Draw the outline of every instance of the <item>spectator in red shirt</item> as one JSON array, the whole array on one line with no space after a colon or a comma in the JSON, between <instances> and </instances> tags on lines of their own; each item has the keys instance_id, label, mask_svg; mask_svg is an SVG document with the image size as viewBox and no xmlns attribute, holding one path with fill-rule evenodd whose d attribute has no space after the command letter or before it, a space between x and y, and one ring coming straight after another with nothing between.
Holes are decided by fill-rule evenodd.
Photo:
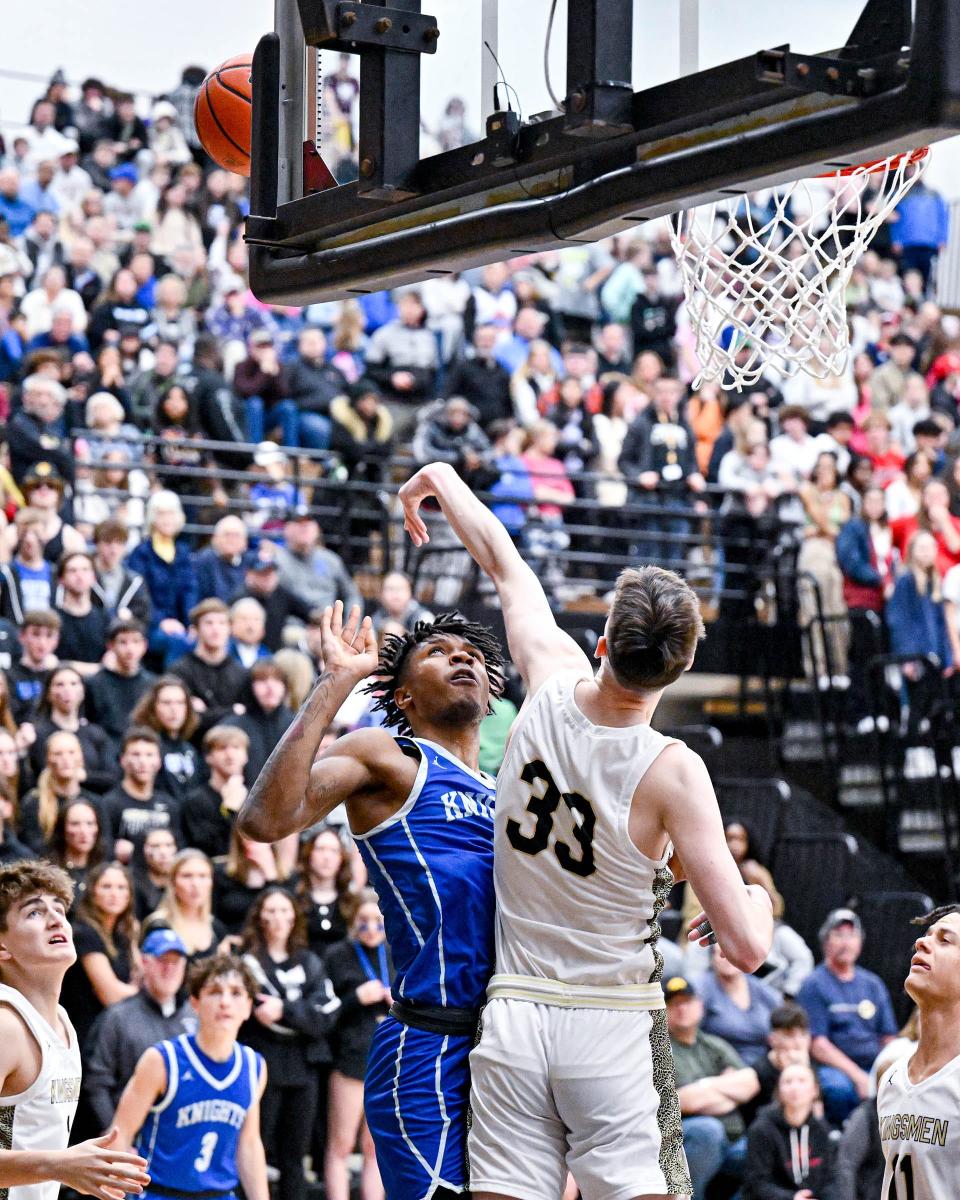
<instances>
[{"instance_id":1,"label":"spectator in red shirt","mask_svg":"<svg viewBox=\"0 0 960 1200\"><path fill-rule=\"evenodd\" d=\"M931 479L923 489L920 512L913 516L901 518L890 522L894 545L905 562L908 545L916 532L921 529L931 532L937 544L937 567L941 575L945 575L950 568L960 563L960 517L952 516L949 509L949 492L946 484L940 479Z\"/></svg>"},{"instance_id":2,"label":"spectator in red shirt","mask_svg":"<svg viewBox=\"0 0 960 1200\"><path fill-rule=\"evenodd\" d=\"M874 481L876 485L885 488L902 474L905 461L903 453L891 444L891 423L885 414L874 412L863 425L866 440L865 455L871 462L874 470Z\"/></svg>"}]
</instances>

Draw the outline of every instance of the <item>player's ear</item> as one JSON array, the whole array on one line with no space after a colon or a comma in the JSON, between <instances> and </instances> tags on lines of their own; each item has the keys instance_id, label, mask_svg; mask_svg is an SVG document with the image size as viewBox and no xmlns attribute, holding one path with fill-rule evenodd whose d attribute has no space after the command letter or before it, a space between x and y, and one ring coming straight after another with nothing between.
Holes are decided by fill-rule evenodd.
<instances>
[{"instance_id":1,"label":"player's ear","mask_svg":"<svg viewBox=\"0 0 960 1200\"><path fill-rule=\"evenodd\" d=\"M400 711L405 713L414 700L409 690L403 686L398 686L394 692L394 701L397 707Z\"/></svg>"},{"instance_id":2,"label":"player's ear","mask_svg":"<svg viewBox=\"0 0 960 1200\"><path fill-rule=\"evenodd\" d=\"M13 956L3 942L0 942L0 962L11 961Z\"/></svg>"},{"instance_id":3,"label":"player's ear","mask_svg":"<svg viewBox=\"0 0 960 1200\"><path fill-rule=\"evenodd\" d=\"M597 643L594 654L595 658L600 659L607 657L607 640L605 635L601 635Z\"/></svg>"}]
</instances>

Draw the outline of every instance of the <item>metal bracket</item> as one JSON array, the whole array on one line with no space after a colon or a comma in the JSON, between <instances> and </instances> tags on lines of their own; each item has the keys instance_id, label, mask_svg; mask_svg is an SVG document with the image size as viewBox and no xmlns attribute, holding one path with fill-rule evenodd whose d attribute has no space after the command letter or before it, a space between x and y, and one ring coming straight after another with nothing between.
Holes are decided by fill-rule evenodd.
<instances>
[{"instance_id":1,"label":"metal bracket","mask_svg":"<svg viewBox=\"0 0 960 1200\"><path fill-rule=\"evenodd\" d=\"M757 53L757 78L762 82L791 87L804 92L819 92L834 95L862 98L876 94L880 86L888 86L904 75L909 68L909 59L899 54L891 54L868 62L823 55L804 55L793 53L788 45Z\"/></svg>"},{"instance_id":2,"label":"metal bracket","mask_svg":"<svg viewBox=\"0 0 960 1200\"><path fill-rule=\"evenodd\" d=\"M334 7L330 0L298 0L307 45L348 53L355 53L371 49L391 50L415 54L436 54L440 30L435 17L414 12L384 13L381 5L357 0L343 0Z\"/></svg>"}]
</instances>

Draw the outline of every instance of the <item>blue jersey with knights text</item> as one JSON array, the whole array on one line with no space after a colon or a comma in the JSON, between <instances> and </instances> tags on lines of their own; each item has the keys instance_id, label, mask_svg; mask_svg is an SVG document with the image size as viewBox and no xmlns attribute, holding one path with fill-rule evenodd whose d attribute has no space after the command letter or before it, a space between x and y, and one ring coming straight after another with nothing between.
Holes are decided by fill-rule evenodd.
<instances>
[{"instance_id":1,"label":"blue jersey with knights text","mask_svg":"<svg viewBox=\"0 0 960 1200\"><path fill-rule=\"evenodd\" d=\"M369 874L370 885L377 891L396 972L394 995L410 1002L456 1008L480 1008L494 965L493 813L496 782L489 776L473 770L440 746L425 739L397 738L400 747L416 747L422 759L408 799L398 812L356 840Z\"/></svg>"},{"instance_id":2,"label":"blue jersey with knights text","mask_svg":"<svg viewBox=\"0 0 960 1200\"><path fill-rule=\"evenodd\" d=\"M137 1140L137 1152L146 1159L153 1190L228 1195L238 1187L237 1150L240 1133L249 1110L256 1099L264 1067L263 1059L252 1048L235 1044L232 1059L219 1063L202 1053L194 1036L184 1034L172 1041L163 1041L155 1047L165 1059L167 1090L150 1111Z\"/></svg>"}]
</instances>

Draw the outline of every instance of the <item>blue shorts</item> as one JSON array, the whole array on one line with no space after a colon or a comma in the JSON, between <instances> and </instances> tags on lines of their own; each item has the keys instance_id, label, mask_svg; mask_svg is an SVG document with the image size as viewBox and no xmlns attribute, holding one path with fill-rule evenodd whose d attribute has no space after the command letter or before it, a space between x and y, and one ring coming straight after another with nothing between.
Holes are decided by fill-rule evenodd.
<instances>
[{"instance_id":1,"label":"blue shorts","mask_svg":"<svg viewBox=\"0 0 960 1200\"><path fill-rule=\"evenodd\" d=\"M466 1149L468 1104L470 1091L469 1056L474 1038L466 1036L447 1036L412 1028L389 1016L376 1028L368 1061L364 1096L366 1120L374 1142L387 1200L429 1200L439 1187L455 1192L466 1191L468 1184Z\"/></svg>"}]
</instances>

